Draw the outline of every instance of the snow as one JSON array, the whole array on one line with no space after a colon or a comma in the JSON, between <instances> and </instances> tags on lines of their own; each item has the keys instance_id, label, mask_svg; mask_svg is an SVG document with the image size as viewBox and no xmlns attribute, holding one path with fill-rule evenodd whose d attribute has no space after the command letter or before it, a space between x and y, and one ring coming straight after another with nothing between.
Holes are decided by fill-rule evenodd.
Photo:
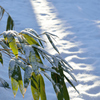
<instances>
[{"instance_id":1,"label":"snow","mask_svg":"<svg viewBox=\"0 0 100 100\"><path fill-rule=\"evenodd\" d=\"M74 69L73 73L77 79L77 83L75 83L76 87L79 91L80 95L67 83L66 82L69 91L71 100L100 100L100 42L100 1L98 0L20 0L22 1L10 0L0 0L0 5L4 7L9 13L11 15L15 22L15 30L19 32L22 30L26 28L32 28L39 33L46 31L47 31L56 35L60 37L58 38L57 38L55 43L59 49L60 52L62 57L65 58ZM11 89L5 89L2 87L0 87L0 100L28 100L33 100L32 98L30 86L26 92L24 99L19 90L15 98L14 97ZM45 79L46 82L47 100L56 100L56 96L52 87L52 85L49 81ZM8 74L8 63L4 63L4 67L0 66L1 70L0 71L0 77L4 78L9 84L10 82ZM2 33L6 28L5 24L6 22L7 15L5 14L3 18L0 22L0 33ZM57 54L55 50L53 51L49 43L46 48L50 53L55 54ZM10 58L4 57L6 62L8 62ZM43 36L44 40L47 38Z\"/></svg>"}]
</instances>

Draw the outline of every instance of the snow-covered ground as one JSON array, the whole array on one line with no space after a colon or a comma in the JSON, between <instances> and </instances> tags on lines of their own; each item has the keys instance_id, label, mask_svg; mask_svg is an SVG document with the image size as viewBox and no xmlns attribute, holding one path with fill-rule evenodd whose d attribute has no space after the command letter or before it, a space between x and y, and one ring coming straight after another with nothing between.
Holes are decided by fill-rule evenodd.
<instances>
[{"instance_id":1,"label":"snow-covered ground","mask_svg":"<svg viewBox=\"0 0 100 100\"><path fill-rule=\"evenodd\" d=\"M0 5L4 7L10 14L14 20L15 22L15 30L20 31L24 29L25 28L32 28L38 32L48 31L59 36L60 37L56 41L57 48L58 47L62 57L66 59L74 69L74 71L73 72L78 82L76 84L76 88L80 91L80 95L67 83L68 88L70 95L71 100L100 100L100 1L98 0L22 0L18 1L14 0L0 0ZM14 99L13 95L12 90L6 89L0 87L0 100L33 100L32 97L30 87L28 89L25 95L25 98L23 99L19 91ZM46 82L47 100L56 100L56 96L52 87L51 83L49 83L46 79ZM10 81L8 77L8 63L4 63L4 67L0 66L0 77L4 78L9 83L11 82ZM5 20L7 16L5 15L0 23L0 33L4 31L6 27L5 26L6 21ZM47 48L50 53L51 51L54 55L56 52L52 50L51 46L48 44ZM5 62L6 61L10 60L7 58L5 58Z\"/></svg>"}]
</instances>

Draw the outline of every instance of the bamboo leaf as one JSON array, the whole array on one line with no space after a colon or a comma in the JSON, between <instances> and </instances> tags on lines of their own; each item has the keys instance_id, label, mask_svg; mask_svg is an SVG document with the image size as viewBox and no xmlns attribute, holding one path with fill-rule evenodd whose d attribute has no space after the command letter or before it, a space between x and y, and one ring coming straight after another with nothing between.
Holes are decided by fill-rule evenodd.
<instances>
[{"instance_id":1,"label":"bamboo leaf","mask_svg":"<svg viewBox=\"0 0 100 100\"><path fill-rule=\"evenodd\" d=\"M70 100L69 94L65 83L64 81L63 86L63 96L64 100Z\"/></svg>"},{"instance_id":2,"label":"bamboo leaf","mask_svg":"<svg viewBox=\"0 0 100 100\"><path fill-rule=\"evenodd\" d=\"M35 77L33 78L31 78L31 89L34 100L39 100L40 92L40 81L39 83L40 80L39 75L35 75L35 73L32 73L32 77ZM36 81L33 80L35 79Z\"/></svg>"},{"instance_id":3,"label":"bamboo leaf","mask_svg":"<svg viewBox=\"0 0 100 100\"><path fill-rule=\"evenodd\" d=\"M22 34L27 41L30 45L34 44L39 45L37 41L28 35L26 34Z\"/></svg>"},{"instance_id":4,"label":"bamboo leaf","mask_svg":"<svg viewBox=\"0 0 100 100\"><path fill-rule=\"evenodd\" d=\"M68 63L66 60L61 57L62 56L57 55L56 57L58 58L68 66L69 66L69 68L73 69Z\"/></svg>"},{"instance_id":5,"label":"bamboo leaf","mask_svg":"<svg viewBox=\"0 0 100 100\"><path fill-rule=\"evenodd\" d=\"M48 34L50 36L54 36L58 38L60 38L58 36L53 34L49 32L45 32L41 34Z\"/></svg>"},{"instance_id":6,"label":"bamboo leaf","mask_svg":"<svg viewBox=\"0 0 100 100\"><path fill-rule=\"evenodd\" d=\"M39 68L41 68L48 71L55 73L57 73L54 69L53 70L51 66L51 68L45 65L38 63L37 63Z\"/></svg>"},{"instance_id":7,"label":"bamboo leaf","mask_svg":"<svg viewBox=\"0 0 100 100\"><path fill-rule=\"evenodd\" d=\"M0 43L0 44L4 49L6 51L10 54L10 52L8 51L10 51L8 47L9 47L8 43L5 42L5 40L1 40Z\"/></svg>"},{"instance_id":8,"label":"bamboo leaf","mask_svg":"<svg viewBox=\"0 0 100 100\"><path fill-rule=\"evenodd\" d=\"M24 64L21 60L15 59L15 62L17 66L20 66L25 72L25 70L27 67L28 66Z\"/></svg>"},{"instance_id":9,"label":"bamboo leaf","mask_svg":"<svg viewBox=\"0 0 100 100\"><path fill-rule=\"evenodd\" d=\"M32 73L32 67L29 65L27 65L26 69L25 67L24 78L24 83L25 93L28 86L31 79Z\"/></svg>"},{"instance_id":10,"label":"bamboo leaf","mask_svg":"<svg viewBox=\"0 0 100 100\"><path fill-rule=\"evenodd\" d=\"M17 93L18 89L19 86L17 81L13 78L11 76L11 83L14 96L15 97Z\"/></svg>"},{"instance_id":11,"label":"bamboo leaf","mask_svg":"<svg viewBox=\"0 0 100 100\"><path fill-rule=\"evenodd\" d=\"M12 51L16 57L17 59L18 57L18 50L16 42L14 38L15 37L12 37L8 36L7 38L9 43L9 47L13 50Z\"/></svg>"},{"instance_id":12,"label":"bamboo leaf","mask_svg":"<svg viewBox=\"0 0 100 100\"><path fill-rule=\"evenodd\" d=\"M59 88L54 81L46 72L42 71L41 72L48 78L46 79L50 79L49 80L53 85L56 93L58 96L59 91L60 92Z\"/></svg>"},{"instance_id":13,"label":"bamboo leaf","mask_svg":"<svg viewBox=\"0 0 100 100\"><path fill-rule=\"evenodd\" d=\"M11 16L8 16L7 22L6 31L9 30L13 30L14 25L13 18L12 20Z\"/></svg>"},{"instance_id":14,"label":"bamboo leaf","mask_svg":"<svg viewBox=\"0 0 100 100\"><path fill-rule=\"evenodd\" d=\"M3 65L2 53L0 51L0 63Z\"/></svg>"},{"instance_id":15,"label":"bamboo leaf","mask_svg":"<svg viewBox=\"0 0 100 100\"><path fill-rule=\"evenodd\" d=\"M3 87L6 88L10 88L9 85L4 79L0 78L0 81ZM0 86L1 86L1 85L0 84Z\"/></svg>"},{"instance_id":16,"label":"bamboo leaf","mask_svg":"<svg viewBox=\"0 0 100 100\"><path fill-rule=\"evenodd\" d=\"M17 71L19 76L18 77L18 82L20 91L23 97L24 97L24 88L22 78L20 67L18 65Z\"/></svg>"},{"instance_id":17,"label":"bamboo leaf","mask_svg":"<svg viewBox=\"0 0 100 100\"><path fill-rule=\"evenodd\" d=\"M18 81L20 91L24 99L24 95L25 93L23 83L22 79Z\"/></svg>"},{"instance_id":18,"label":"bamboo leaf","mask_svg":"<svg viewBox=\"0 0 100 100\"><path fill-rule=\"evenodd\" d=\"M11 60L9 66L10 64L9 69L9 74L11 77L12 91L13 89L14 97L17 93L18 89L17 89L19 86L20 91L24 98L24 90L22 78L21 73L20 67L15 64L15 60ZM15 85L14 86L14 84L15 84Z\"/></svg>"},{"instance_id":19,"label":"bamboo leaf","mask_svg":"<svg viewBox=\"0 0 100 100\"><path fill-rule=\"evenodd\" d=\"M41 54L42 51L42 53L47 55L51 57L53 57L53 55L52 55L45 50L41 47L36 45L32 45L32 47L37 49Z\"/></svg>"},{"instance_id":20,"label":"bamboo leaf","mask_svg":"<svg viewBox=\"0 0 100 100\"><path fill-rule=\"evenodd\" d=\"M45 84L42 76L40 74L40 90L41 100L47 100L46 97L45 88Z\"/></svg>"},{"instance_id":21,"label":"bamboo leaf","mask_svg":"<svg viewBox=\"0 0 100 100\"><path fill-rule=\"evenodd\" d=\"M47 33L49 32L45 32L46 35L49 41L55 50L59 53L58 49L57 48L53 42L49 34Z\"/></svg>"},{"instance_id":22,"label":"bamboo leaf","mask_svg":"<svg viewBox=\"0 0 100 100\"><path fill-rule=\"evenodd\" d=\"M15 60L13 59L11 59L9 63L9 79L11 77L14 71L15 67Z\"/></svg>"},{"instance_id":23,"label":"bamboo leaf","mask_svg":"<svg viewBox=\"0 0 100 100\"><path fill-rule=\"evenodd\" d=\"M36 31L30 28L26 28L25 31L27 31L31 33L36 35L37 37L40 38L40 37ZM39 38L39 42L43 48L43 46L42 41L41 41Z\"/></svg>"},{"instance_id":24,"label":"bamboo leaf","mask_svg":"<svg viewBox=\"0 0 100 100\"><path fill-rule=\"evenodd\" d=\"M0 6L0 20L1 20L4 14L5 10L4 8Z\"/></svg>"},{"instance_id":25,"label":"bamboo leaf","mask_svg":"<svg viewBox=\"0 0 100 100\"><path fill-rule=\"evenodd\" d=\"M64 75L65 78L72 87L79 93L78 91L70 80Z\"/></svg>"}]
</instances>

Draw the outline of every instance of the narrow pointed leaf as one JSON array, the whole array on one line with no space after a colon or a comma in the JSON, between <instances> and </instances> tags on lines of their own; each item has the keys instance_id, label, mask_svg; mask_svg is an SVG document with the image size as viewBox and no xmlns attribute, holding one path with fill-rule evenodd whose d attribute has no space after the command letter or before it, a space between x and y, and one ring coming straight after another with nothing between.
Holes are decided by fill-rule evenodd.
<instances>
[{"instance_id":1,"label":"narrow pointed leaf","mask_svg":"<svg viewBox=\"0 0 100 100\"><path fill-rule=\"evenodd\" d=\"M41 100L47 100L46 97L45 88L45 84L42 76L40 74L40 90Z\"/></svg>"},{"instance_id":2,"label":"narrow pointed leaf","mask_svg":"<svg viewBox=\"0 0 100 100\"><path fill-rule=\"evenodd\" d=\"M38 58L37 58L34 50L33 48L30 52L29 57L29 61L32 66L32 70L37 74L38 74L38 67L37 62L38 64Z\"/></svg>"},{"instance_id":3,"label":"narrow pointed leaf","mask_svg":"<svg viewBox=\"0 0 100 100\"><path fill-rule=\"evenodd\" d=\"M65 83L64 81L63 86L63 96L64 100L70 100L69 94Z\"/></svg>"},{"instance_id":4,"label":"narrow pointed leaf","mask_svg":"<svg viewBox=\"0 0 100 100\"><path fill-rule=\"evenodd\" d=\"M53 85L56 93L58 96L59 91L60 92L59 88L53 80L47 73L42 71L42 73L48 78L46 79L50 79L49 80Z\"/></svg>"},{"instance_id":5,"label":"narrow pointed leaf","mask_svg":"<svg viewBox=\"0 0 100 100\"><path fill-rule=\"evenodd\" d=\"M32 76L35 78L33 79L32 77L31 79L31 89L34 100L39 100L40 92L40 88L39 84L40 86L39 79L40 81L39 75L35 75L35 73L32 73ZM35 79L36 81L33 80Z\"/></svg>"},{"instance_id":6,"label":"narrow pointed leaf","mask_svg":"<svg viewBox=\"0 0 100 100\"><path fill-rule=\"evenodd\" d=\"M25 94L23 82L22 79L18 81L20 91L23 97L24 97L24 92Z\"/></svg>"},{"instance_id":7,"label":"narrow pointed leaf","mask_svg":"<svg viewBox=\"0 0 100 100\"><path fill-rule=\"evenodd\" d=\"M37 41L28 35L26 34L22 34L27 41L30 45L34 44L39 45Z\"/></svg>"},{"instance_id":8,"label":"narrow pointed leaf","mask_svg":"<svg viewBox=\"0 0 100 100\"><path fill-rule=\"evenodd\" d=\"M8 16L7 22L6 31L9 30L13 30L14 25L13 18L12 20L11 16Z\"/></svg>"},{"instance_id":9,"label":"narrow pointed leaf","mask_svg":"<svg viewBox=\"0 0 100 100\"><path fill-rule=\"evenodd\" d=\"M13 78L11 76L11 83L14 96L15 97L17 93L18 89L19 86L17 81Z\"/></svg>"},{"instance_id":10,"label":"narrow pointed leaf","mask_svg":"<svg viewBox=\"0 0 100 100\"><path fill-rule=\"evenodd\" d=\"M0 6L0 20L1 20L4 14L5 10L4 8Z\"/></svg>"},{"instance_id":11,"label":"narrow pointed leaf","mask_svg":"<svg viewBox=\"0 0 100 100\"><path fill-rule=\"evenodd\" d=\"M27 65L26 69L25 67L24 78L24 83L25 93L26 91L26 90L28 86L30 81L31 81L32 71L32 67L29 65Z\"/></svg>"},{"instance_id":12,"label":"narrow pointed leaf","mask_svg":"<svg viewBox=\"0 0 100 100\"><path fill-rule=\"evenodd\" d=\"M7 37L9 44L9 45L12 50L12 51L16 57L17 59L18 55L18 50L16 42L14 38L14 37L7 36L9 37Z\"/></svg>"},{"instance_id":13,"label":"narrow pointed leaf","mask_svg":"<svg viewBox=\"0 0 100 100\"><path fill-rule=\"evenodd\" d=\"M0 78L0 81L3 87L6 88L10 88L9 85L4 79ZM1 88L1 84L0 86Z\"/></svg>"},{"instance_id":14,"label":"narrow pointed leaf","mask_svg":"<svg viewBox=\"0 0 100 100\"><path fill-rule=\"evenodd\" d=\"M20 91L24 98L24 88L22 78L20 67L18 66L17 70L18 72L18 76L19 74L18 78L18 82Z\"/></svg>"},{"instance_id":15,"label":"narrow pointed leaf","mask_svg":"<svg viewBox=\"0 0 100 100\"><path fill-rule=\"evenodd\" d=\"M14 71L15 67L15 60L13 59L11 59L9 63L9 70L8 68L9 72L9 79L11 77Z\"/></svg>"},{"instance_id":16,"label":"narrow pointed leaf","mask_svg":"<svg viewBox=\"0 0 100 100\"><path fill-rule=\"evenodd\" d=\"M59 53L58 49L57 48L53 42L50 36L51 35L46 34L47 37L49 41L55 50Z\"/></svg>"},{"instance_id":17,"label":"narrow pointed leaf","mask_svg":"<svg viewBox=\"0 0 100 100\"><path fill-rule=\"evenodd\" d=\"M36 35L38 38L40 38L40 37L36 31L30 28L26 28L25 31L27 31L31 33ZM40 39L38 39L40 44L41 44L42 48L43 46L42 41Z\"/></svg>"},{"instance_id":18,"label":"narrow pointed leaf","mask_svg":"<svg viewBox=\"0 0 100 100\"><path fill-rule=\"evenodd\" d=\"M69 68L73 69L68 63L67 61L60 56L55 56L58 58L62 61L67 65L69 66Z\"/></svg>"},{"instance_id":19,"label":"narrow pointed leaf","mask_svg":"<svg viewBox=\"0 0 100 100\"><path fill-rule=\"evenodd\" d=\"M3 65L2 53L0 51L0 63Z\"/></svg>"},{"instance_id":20,"label":"narrow pointed leaf","mask_svg":"<svg viewBox=\"0 0 100 100\"><path fill-rule=\"evenodd\" d=\"M67 70L63 68L63 71L67 72L72 78L74 80L77 82L77 81L73 74L71 73Z\"/></svg>"},{"instance_id":21,"label":"narrow pointed leaf","mask_svg":"<svg viewBox=\"0 0 100 100\"><path fill-rule=\"evenodd\" d=\"M9 50L10 52L9 47L8 43L5 42L5 40L1 40L0 43L0 44L4 49L6 51L10 54Z\"/></svg>"},{"instance_id":22,"label":"narrow pointed leaf","mask_svg":"<svg viewBox=\"0 0 100 100\"><path fill-rule=\"evenodd\" d=\"M64 75L65 78L72 87L79 93L78 91L70 80Z\"/></svg>"},{"instance_id":23,"label":"narrow pointed leaf","mask_svg":"<svg viewBox=\"0 0 100 100\"><path fill-rule=\"evenodd\" d=\"M54 69L51 68L53 67L49 67L45 65L38 63L37 63L39 67L40 68L41 68L50 72L57 73Z\"/></svg>"}]
</instances>

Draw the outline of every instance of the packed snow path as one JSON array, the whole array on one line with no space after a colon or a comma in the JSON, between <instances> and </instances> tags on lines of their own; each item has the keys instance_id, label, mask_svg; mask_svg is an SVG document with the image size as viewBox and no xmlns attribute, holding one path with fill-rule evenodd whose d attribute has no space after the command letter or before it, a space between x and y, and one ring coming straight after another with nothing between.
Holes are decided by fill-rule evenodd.
<instances>
[{"instance_id":1,"label":"packed snow path","mask_svg":"<svg viewBox=\"0 0 100 100\"><path fill-rule=\"evenodd\" d=\"M12 17L15 21L15 28L18 32L27 27L35 28L34 29L38 32L42 31L47 31L57 35L59 36L59 38L55 40L58 42L55 42L58 47L62 57L64 57L70 64L74 69L74 71L73 72L78 82L76 84L76 88L80 91L80 95L75 92L75 90L66 82L68 89L70 93L71 100L100 100L100 1L98 0L28 0L15 1L13 0L4 0L0 0L0 4L10 13ZM0 88L0 100L12 100L14 99L13 95L12 90L5 89L1 87ZM53 89L51 84L46 79L46 82L47 100L56 100L56 96ZM6 63L0 72L0 77L4 78L8 82L10 83L10 79L9 81L7 70L8 72L7 66L8 64ZM24 100L33 100L32 97L31 92L29 87L26 93ZM0 32L4 31L4 23L6 23L5 18L0 23ZM19 91L16 96L15 100L23 100L23 99ZM49 43L47 47L47 48L50 53L56 54L56 52L51 50L52 49ZM4 59L7 61L10 59L6 58ZM33 7L33 12L32 10Z\"/></svg>"}]
</instances>

